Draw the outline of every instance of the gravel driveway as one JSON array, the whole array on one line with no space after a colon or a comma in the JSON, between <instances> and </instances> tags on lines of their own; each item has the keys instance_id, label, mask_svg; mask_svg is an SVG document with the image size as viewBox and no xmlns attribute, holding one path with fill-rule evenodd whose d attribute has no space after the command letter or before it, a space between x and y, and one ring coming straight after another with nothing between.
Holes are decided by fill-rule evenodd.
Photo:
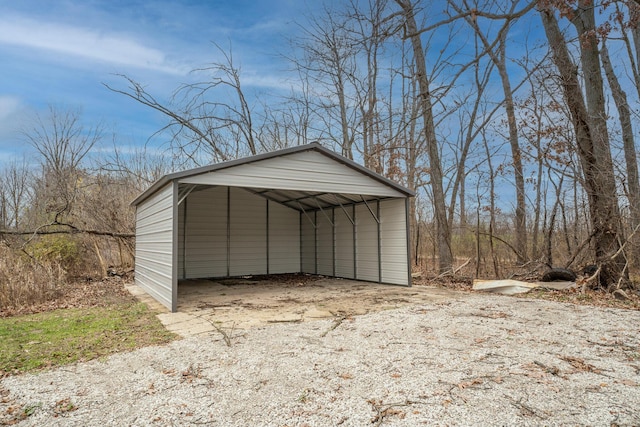
<instances>
[{"instance_id":1,"label":"gravel driveway","mask_svg":"<svg viewBox=\"0 0 640 427\"><path fill-rule=\"evenodd\" d=\"M153 347L36 374L5 378L1 384L15 401L34 413L19 425L135 426L158 425L265 426L345 426L498 425L640 425L640 311L597 308L485 294L465 294L459 298L357 316L298 323L279 323L238 331L226 330L231 347L219 331L185 339L160 347Z\"/></svg>"}]
</instances>

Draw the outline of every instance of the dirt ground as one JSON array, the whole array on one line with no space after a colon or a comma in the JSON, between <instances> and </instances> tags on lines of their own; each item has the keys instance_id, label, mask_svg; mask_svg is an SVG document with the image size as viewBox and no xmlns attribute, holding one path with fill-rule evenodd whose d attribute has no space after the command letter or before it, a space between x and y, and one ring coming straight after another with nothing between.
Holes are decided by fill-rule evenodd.
<instances>
[{"instance_id":1,"label":"dirt ground","mask_svg":"<svg viewBox=\"0 0 640 427\"><path fill-rule=\"evenodd\" d=\"M234 279L212 280L188 280L180 283L178 293L178 313L187 313L204 318L221 326L242 329L269 323L299 322L323 318L346 317L399 308L404 306L455 300L463 296L460 292L440 287L428 286L417 286L409 287L388 285L366 282L305 275L274 275Z\"/></svg>"}]
</instances>

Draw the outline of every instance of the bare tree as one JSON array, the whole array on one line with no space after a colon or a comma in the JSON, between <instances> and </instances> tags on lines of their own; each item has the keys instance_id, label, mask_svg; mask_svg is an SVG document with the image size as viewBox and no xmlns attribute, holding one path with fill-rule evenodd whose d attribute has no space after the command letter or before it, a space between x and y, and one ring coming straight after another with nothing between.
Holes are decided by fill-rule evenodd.
<instances>
[{"instance_id":1,"label":"bare tree","mask_svg":"<svg viewBox=\"0 0 640 427\"><path fill-rule=\"evenodd\" d=\"M427 143L427 150L429 159L430 183L433 199L435 216L439 269L442 273L453 269L453 255L451 245L451 235L446 215L446 205L443 187L443 175L439 149L435 128L433 113L433 108L423 46L415 18L415 12L414 5L408 0L395 0L402 10L407 36L411 41L413 49L414 61L416 73L415 77L419 87L419 103L424 135Z\"/></svg>"},{"instance_id":2,"label":"bare tree","mask_svg":"<svg viewBox=\"0 0 640 427\"><path fill-rule=\"evenodd\" d=\"M120 147L114 138L112 152L95 163L94 168L104 174L126 181L137 192L141 192L145 190L152 184L163 176L174 171L174 165L173 158L164 155L159 151L146 147L136 147L130 150L125 150Z\"/></svg>"},{"instance_id":3,"label":"bare tree","mask_svg":"<svg viewBox=\"0 0 640 427\"><path fill-rule=\"evenodd\" d=\"M301 24L302 36L291 41L293 52L299 52L300 57L291 56L287 58L309 84L308 88L312 90L311 96L306 99L314 105L314 115L331 141L339 146L343 156L353 160L353 148L356 138L357 125L359 121L359 110L356 106L354 82L359 71L356 59L358 41L354 40L350 33L350 19L338 11L325 7L322 13L309 18L309 23Z\"/></svg>"},{"instance_id":4,"label":"bare tree","mask_svg":"<svg viewBox=\"0 0 640 427\"><path fill-rule=\"evenodd\" d=\"M379 92L378 79L385 80L389 77L380 66L380 62L385 58L385 54L388 49L387 42L396 31L399 26L398 21L394 15L387 13L388 0L370 0L366 2L356 2L352 0L346 12L353 25L348 31L356 44L357 49L356 54L360 57L366 68L360 77L355 76L351 77L355 90L354 97L360 110L360 122L357 130L361 140L361 150L365 166L379 173L384 173L384 152L390 148L393 123L388 121L383 117L384 105L384 96ZM389 91L387 102L390 107L393 92ZM388 123L389 127L385 128Z\"/></svg>"},{"instance_id":5,"label":"bare tree","mask_svg":"<svg viewBox=\"0 0 640 427\"><path fill-rule=\"evenodd\" d=\"M503 24L497 33L496 40L492 43L481 29L478 23L478 17L468 12L474 10L481 10L489 7L476 3L471 6L464 0L463 4L464 10L454 0L448 3L461 15L474 31L481 41L485 50L498 71L504 95L504 105L507 119L509 134L509 142L512 154L516 193L515 228L515 246L517 250L518 262L522 264L527 261L527 237L526 214L525 186L521 151L518 136L513 92L507 65L506 47L508 34L513 22L533 8L533 2L529 2L522 10L516 10L519 0L512 1L507 11L502 13L505 18Z\"/></svg>"},{"instance_id":6,"label":"bare tree","mask_svg":"<svg viewBox=\"0 0 640 427\"><path fill-rule=\"evenodd\" d=\"M102 137L102 129L100 125L93 127L86 127L81 122L81 110L67 109L51 105L47 116L36 115L34 126L22 129L21 133L25 141L41 155L43 164L47 169L59 176L64 176L67 172L79 169L81 163L90 151Z\"/></svg>"},{"instance_id":7,"label":"bare tree","mask_svg":"<svg viewBox=\"0 0 640 427\"><path fill-rule=\"evenodd\" d=\"M607 80L611 89L611 93L618 111L618 118L621 126L623 147L626 169L626 193L630 208L631 220L631 230L634 230L640 223L640 182L638 168L638 162L635 147L635 141L631 116L632 112L627 99L627 94L623 89L613 68L607 47L606 40L602 40L602 47L600 51L602 62ZM640 262L640 238L634 238L634 243L639 244L638 248L632 249L634 262Z\"/></svg>"},{"instance_id":8,"label":"bare tree","mask_svg":"<svg viewBox=\"0 0 640 427\"><path fill-rule=\"evenodd\" d=\"M256 154L263 149L256 140L256 131L253 118L253 110L246 97L241 82L241 69L235 64L231 49L227 52L215 43L216 50L222 55L223 60L192 71L192 75L208 75L206 80L180 86L174 93L170 103L159 101L140 83L124 75L120 75L129 85L124 89L119 89L103 83L109 90L126 96L165 115L169 120L168 124L155 133L160 134L166 131L171 135L170 148L176 156L196 165L206 162L224 161L246 154Z\"/></svg>"},{"instance_id":9,"label":"bare tree","mask_svg":"<svg viewBox=\"0 0 640 427\"><path fill-rule=\"evenodd\" d=\"M49 113L45 118L37 113L33 126L22 129L21 133L25 141L39 153L42 170L42 175L36 175L34 186L34 203L42 205L44 211L54 215L56 221L71 211L85 172L81 166L90 151L102 139L102 129L100 125L88 127L81 122L81 111L50 106Z\"/></svg>"},{"instance_id":10,"label":"bare tree","mask_svg":"<svg viewBox=\"0 0 640 427\"><path fill-rule=\"evenodd\" d=\"M594 9L592 4L586 0L579 0L575 9L563 9L563 13L570 14L571 20L579 35L580 62L584 78L585 98L578 80L577 69L570 56L565 39L560 30L555 14L555 9L551 7L539 7L540 14L554 60L560 74L565 99L572 116L577 142L577 150L581 162L585 188L588 194L595 260L601 266L600 285L609 288L629 285L625 260L620 254L620 216L614 172L606 123L606 115Z\"/></svg>"},{"instance_id":11,"label":"bare tree","mask_svg":"<svg viewBox=\"0 0 640 427\"><path fill-rule=\"evenodd\" d=\"M26 158L19 162L15 160L6 165L0 176L0 203L3 203L0 207L1 219L0 228L5 229L12 227L17 230L20 226L29 196L30 186L30 173L28 164Z\"/></svg>"}]
</instances>

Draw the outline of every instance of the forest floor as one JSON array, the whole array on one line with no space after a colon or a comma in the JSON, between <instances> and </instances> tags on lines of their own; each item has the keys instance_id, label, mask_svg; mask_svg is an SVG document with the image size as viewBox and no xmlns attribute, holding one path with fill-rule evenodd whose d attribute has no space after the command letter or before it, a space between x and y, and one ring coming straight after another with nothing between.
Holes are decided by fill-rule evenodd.
<instances>
[{"instance_id":1,"label":"forest floor","mask_svg":"<svg viewBox=\"0 0 640 427\"><path fill-rule=\"evenodd\" d=\"M101 279L85 278L77 278L66 282L58 289L55 297L44 303L15 307L0 307L0 318L13 316L47 312L62 309L76 308L81 309L95 307L105 307L119 304L136 302L136 298L128 292L124 284L133 281L132 273L124 273L120 276L116 275Z\"/></svg>"},{"instance_id":2,"label":"forest floor","mask_svg":"<svg viewBox=\"0 0 640 427\"><path fill-rule=\"evenodd\" d=\"M557 290L545 288L537 288L527 293L518 294L514 297L521 298L540 299L544 300L562 302L588 306L618 308L636 310L640 310L640 291L626 291L627 299L619 299L612 294L601 290L585 289L584 291L579 287L575 287L563 290ZM434 286L452 290L457 290L467 292L479 292L472 290L473 279L469 278L453 277L440 277L428 278L422 278L414 279L414 284L419 285ZM640 286L639 282L636 286Z\"/></svg>"}]
</instances>

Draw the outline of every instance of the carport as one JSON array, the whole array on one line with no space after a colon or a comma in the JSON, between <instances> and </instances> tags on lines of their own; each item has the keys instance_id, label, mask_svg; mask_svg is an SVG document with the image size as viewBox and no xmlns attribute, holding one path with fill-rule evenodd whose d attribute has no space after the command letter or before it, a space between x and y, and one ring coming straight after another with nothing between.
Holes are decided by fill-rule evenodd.
<instances>
[{"instance_id":1,"label":"carport","mask_svg":"<svg viewBox=\"0 0 640 427\"><path fill-rule=\"evenodd\" d=\"M175 173L164 176L132 202L136 209L136 246L135 279L137 285L173 312L177 309L179 279L219 278L269 274L305 273L382 283L410 286L408 227L408 201L413 192L315 143Z\"/></svg>"}]
</instances>

